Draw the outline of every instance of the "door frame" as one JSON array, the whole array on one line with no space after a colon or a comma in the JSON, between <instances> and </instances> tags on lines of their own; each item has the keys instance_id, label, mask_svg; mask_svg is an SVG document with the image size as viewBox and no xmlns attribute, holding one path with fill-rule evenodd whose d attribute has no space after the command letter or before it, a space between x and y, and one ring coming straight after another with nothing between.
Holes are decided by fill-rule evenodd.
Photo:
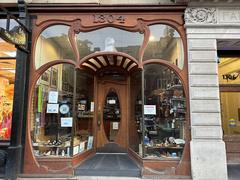
<instances>
[{"instance_id":1,"label":"door frame","mask_svg":"<svg viewBox=\"0 0 240 180\"><path fill-rule=\"evenodd\" d=\"M128 149L128 137L129 139L128 134L129 134L128 130L129 112L127 107L129 106L128 102L129 92L128 93L129 89L128 77L125 77L125 80L121 82L102 79L100 79L96 74L95 79L96 79L95 83L96 83L95 93L94 97L96 102L95 111L96 116L94 122L95 120L94 126L96 127L95 130L95 144L94 146L96 150L104 145L103 143L108 144L106 143L111 143L110 142L107 137L104 128L103 110L105 105L105 100L109 91L112 89L115 91L118 96L118 101L119 99L121 117L119 126L119 130L117 134L116 138L114 142L115 143L119 145L125 149ZM103 142L99 142L101 139L99 136L102 136L103 139L102 139ZM123 140L122 141L120 137L124 136ZM127 98L124 101L124 99L125 94ZM124 76L128 76L125 73ZM100 120L100 125L99 123Z\"/></svg>"},{"instance_id":2,"label":"door frame","mask_svg":"<svg viewBox=\"0 0 240 180\"><path fill-rule=\"evenodd\" d=\"M73 160L67 159L63 160L61 158L42 160L34 156L32 148L30 132L31 126L31 112L33 91L35 83L43 72L50 67L57 64L64 63L71 64L77 68L82 68L81 64L83 59L81 59L74 39L74 33L91 31L108 26L118 28L132 32L146 33L146 37L140 50L139 57L140 62L138 68L142 68L143 64L142 57L150 35L145 27L155 24L163 24L171 26L179 32L183 43L184 53L184 67L180 72L177 67L171 66L174 71L178 73L181 77L186 95L186 99L189 100L188 85L187 40L184 25L183 15L188 3L179 3L176 5L142 5L138 4L130 5L78 5L65 4L64 8L61 4L51 5L33 4L28 6L29 12L32 17L37 17L32 19L32 48L33 50L31 56L29 80L29 87L28 108L26 130L26 139L24 161L24 173L29 174L39 174L39 172L43 172L46 174L51 174L52 170L56 170L55 165L58 163L64 164L66 168L57 168L58 172L63 173L72 173L72 167L69 162L76 164L75 159L78 163L89 155L82 155L77 158L73 157ZM72 39L71 43L75 56L74 61L69 59L59 59L45 64L37 69L35 66L35 51L38 38L44 29L57 24L70 26L72 30L68 35ZM189 151L190 131L187 138L187 143L184 152L184 157L179 161L174 163L169 161L155 160L150 162L149 160L140 159L141 163L154 168L172 166L176 166L176 175L190 175L190 149ZM96 22L92 21L93 15L97 13L99 15L114 16L119 15L124 16L125 20L124 23L114 22L110 22L106 20L103 22ZM187 115L186 116L187 126L190 127L190 117L189 110L190 104L187 100ZM169 67L170 65L162 61L161 63ZM95 118L93 123L97 123ZM95 117L97 116L96 110L95 112ZM96 128L92 130L95 132Z\"/></svg>"}]
</instances>

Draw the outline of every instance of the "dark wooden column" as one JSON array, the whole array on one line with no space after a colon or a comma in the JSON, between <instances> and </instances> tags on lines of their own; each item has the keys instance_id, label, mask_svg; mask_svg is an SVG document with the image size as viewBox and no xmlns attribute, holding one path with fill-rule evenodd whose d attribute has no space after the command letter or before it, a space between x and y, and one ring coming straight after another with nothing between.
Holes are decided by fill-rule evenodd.
<instances>
[{"instance_id":1,"label":"dark wooden column","mask_svg":"<svg viewBox=\"0 0 240 180\"><path fill-rule=\"evenodd\" d=\"M15 77L13 107L12 127L10 145L8 148L8 155L6 167L5 179L16 179L17 175L21 172L23 163L25 138L26 125L27 109L28 87L29 65L29 61L28 56L29 52L18 47L16 59L16 70ZM26 10L26 6L23 0L18 0L19 14L19 18L21 22L28 28L28 22ZM30 33L27 34L30 36Z\"/></svg>"}]
</instances>

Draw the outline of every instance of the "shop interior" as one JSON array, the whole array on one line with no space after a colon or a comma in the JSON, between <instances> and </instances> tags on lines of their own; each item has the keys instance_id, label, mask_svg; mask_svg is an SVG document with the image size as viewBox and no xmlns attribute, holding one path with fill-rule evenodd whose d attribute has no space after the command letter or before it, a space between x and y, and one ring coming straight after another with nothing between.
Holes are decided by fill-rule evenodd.
<instances>
[{"instance_id":1,"label":"shop interior","mask_svg":"<svg viewBox=\"0 0 240 180\"><path fill-rule=\"evenodd\" d=\"M221 112L223 131L224 135L240 135L240 92L238 91L240 83L240 68L239 64L240 62L240 58L236 57L224 57L219 59L218 69L219 75L219 81L220 87L228 87L228 90L224 90L224 92L220 92L221 106Z\"/></svg>"},{"instance_id":2,"label":"shop interior","mask_svg":"<svg viewBox=\"0 0 240 180\"><path fill-rule=\"evenodd\" d=\"M82 70L76 70L74 66L69 64L59 64L49 68L38 78L32 97L31 124L31 134L33 150L36 157L68 157L80 154L92 148L95 140L93 129L94 111L95 104L94 97L94 73ZM169 158L180 159L185 145L186 117L186 102L184 88L181 80L176 74L176 72L162 65L156 63L144 65L144 71L136 71L130 75L130 101L131 117L129 121L129 146L140 156L146 158L158 158L156 159ZM123 52L137 58L139 53L139 49L143 41L143 35L137 32L130 32L112 27L108 27L89 32L81 32L76 35L76 41L80 55L83 57L87 55L106 51ZM149 25L151 35L143 57L143 61L150 59L166 59L181 70L184 65L183 47L181 39L177 31L169 26L163 25ZM35 66L37 70L44 64L62 59L75 59L68 37L69 26L55 25L44 30L39 37L37 42L35 54ZM103 116L105 123L105 132L107 137L110 142L114 140L118 131L114 130L121 122L121 112L120 105L121 101L116 92L112 92L106 96ZM100 65L107 66L114 66L115 60L110 58L106 62L106 57L102 57L98 62L94 58L83 64L88 70L97 71ZM124 62L123 67L127 67L128 60ZM116 66L122 62L117 59ZM97 35L101 32L101 37ZM114 115L114 122L112 119Z\"/></svg>"},{"instance_id":3,"label":"shop interior","mask_svg":"<svg viewBox=\"0 0 240 180\"><path fill-rule=\"evenodd\" d=\"M15 74L16 64L16 51L15 46L8 43L1 39L0 40L0 141L9 141L10 139L11 134L12 114L13 103L14 89Z\"/></svg>"}]
</instances>

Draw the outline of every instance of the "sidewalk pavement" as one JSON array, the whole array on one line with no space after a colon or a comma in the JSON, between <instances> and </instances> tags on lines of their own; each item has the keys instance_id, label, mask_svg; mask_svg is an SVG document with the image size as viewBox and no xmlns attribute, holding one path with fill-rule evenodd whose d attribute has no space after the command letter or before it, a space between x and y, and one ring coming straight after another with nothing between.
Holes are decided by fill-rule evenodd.
<instances>
[{"instance_id":1,"label":"sidewalk pavement","mask_svg":"<svg viewBox=\"0 0 240 180\"><path fill-rule=\"evenodd\" d=\"M66 178L18 178L18 180L49 180L47 179L54 180L191 180L189 179L181 179L183 178L179 179L177 178L172 179L166 178L168 179L159 179L159 177L145 178L129 177L119 177L103 176L80 176L82 177Z\"/></svg>"},{"instance_id":2,"label":"sidewalk pavement","mask_svg":"<svg viewBox=\"0 0 240 180\"><path fill-rule=\"evenodd\" d=\"M18 180L157 180L155 179L164 180L179 180L179 179L176 178L172 179L166 178L168 179L162 179L164 178L159 179L159 177L146 178L130 177L114 177L100 176L102 177L94 176L78 176L80 177L64 178L28 178L18 178ZM240 180L240 164L229 164L228 167L228 180ZM180 180L188 180L190 179L183 179L181 178Z\"/></svg>"},{"instance_id":3,"label":"sidewalk pavement","mask_svg":"<svg viewBox=\"0 0 240 180\"><path fill-rule=\"evenodd\" d=\"M228 180L239 180L240 178L240 164L228 164Z\"/></svg>"}]
</instances>

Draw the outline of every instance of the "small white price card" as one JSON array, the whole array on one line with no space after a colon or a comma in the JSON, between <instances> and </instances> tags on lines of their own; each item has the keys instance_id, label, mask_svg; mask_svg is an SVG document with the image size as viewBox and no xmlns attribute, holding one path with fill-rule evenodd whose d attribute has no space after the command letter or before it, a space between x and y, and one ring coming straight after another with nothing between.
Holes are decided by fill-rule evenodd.
<instances>
[{"instance_id":1,"label":"small white price card","mask_svg":"<svg viewBox=\"0 0 240 180\"><path fill-rule=\"evenodd\" d=\"M156 105L144 105L144 114L147 115L156 115Z\"/></svg>"},{"instance_id":2,"label":"small white price card","mask_svg":"<svg viewBox=\"0 0 240 180\"><path fill-rule=\"evenodd\" d=\"M59 104L47 104L47 113L58 113L59 111Z\"/></svg>"},{"instance_id":3,"label":"small white price card","mask_svg":"<svg viewBox=\"0 0 240 180\"><path fill-rule=\"evenodd\" d=\"M72 127L73 118L71 117L67 117L65 118L61 118L61 127Z\"/></svg>"},{"instance_id":4,"label":"small white price card","mask_svg":"<svg viewBox=\"0 0 240 180\"><path fill-rule=\"evenodd\" d=\"M87 150L92 149L93 143L93 136L89 136L88 139Z\"/></svg>"},{"instance_id":5,"label":"small white price card","mask_svg":"<svg viewBox=\"0 0 240 180\"><path fill-rule=\"evenodd\" d=\"M118 130L119 126L118 128L119 123L117 122L113 122L113 130Z\"/></svg>"},{"instance_id":6,"label":"small white price card","mask_svg":"<svg viewBox=\"0 0 240 180\"><path fill-rule=\"evenodd\" d=\"M95 111L94 110L94 102L91 102L90 109L91 112Z\"/></svg>"},{"instance_id":7,"label":"small white price card","mask_svg":"<svg viewBox=\"0 0 240 180\"><path fill-rule=\"evenodd\" d=\"M58 103L58 92L56 91L49 91L48 99L48 103Z\"/></svg>"}]
</instances>

